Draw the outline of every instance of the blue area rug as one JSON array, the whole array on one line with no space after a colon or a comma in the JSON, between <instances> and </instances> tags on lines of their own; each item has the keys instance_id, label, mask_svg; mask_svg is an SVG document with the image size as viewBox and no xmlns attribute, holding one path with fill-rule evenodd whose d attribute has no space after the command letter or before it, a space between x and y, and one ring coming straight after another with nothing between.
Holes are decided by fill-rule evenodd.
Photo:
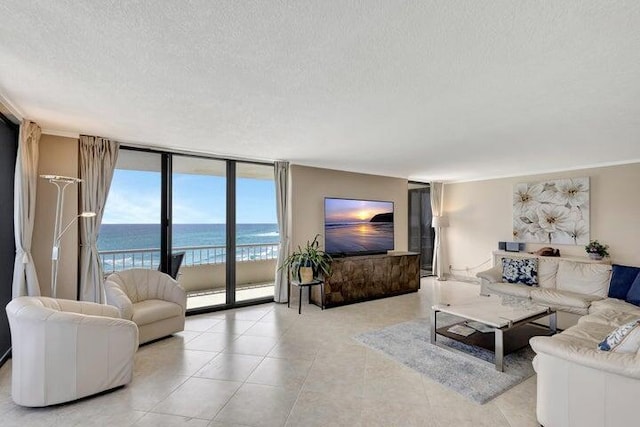
<instances>
[{"instance_id":1,"label":"blue area rug","mask_svg":"<svg viewBox=\"0 0 640 427\"><path fill-rule=\"evenodd\" d=\"M531 362L535 354L531 348L527 347L504 357L504 372L496 371L493 365L467 356L458 354L430 343L430 323L427 318L398 324L378 330L359 334L354 339L423 374L441 384L480 404L487 402L535 374ZM494 359L493 352L473 346L467 345L439 335L437 339L440 345L444 344L492 363ZM439 313L438 326L452 323L461 320L452 316L445 318L444 313Z\"/></svg>"}]
</instances>

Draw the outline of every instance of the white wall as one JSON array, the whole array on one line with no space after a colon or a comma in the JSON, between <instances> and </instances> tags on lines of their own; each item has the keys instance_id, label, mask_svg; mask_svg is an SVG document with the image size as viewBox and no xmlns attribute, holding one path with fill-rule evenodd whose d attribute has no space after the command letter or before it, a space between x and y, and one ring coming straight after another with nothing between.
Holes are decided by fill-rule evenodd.
<instances>
[{"instance_id":1,"label":"white wall","mask_svg":"<svg viewBox=\"0 0 640 427\"><path fill-rule=\"evenodd\" d=\"M292 249L303 244L317 234L324 235L324 197L332 197L388 201L394 201L394 228L395 250L400 251L406 251L408 247L408 183L406 179L388 177L309 167L296 165L292 165L290 169L291 175L291 198L292 220L290 227L290 240Z\"/></svg>"},{"instance_id":2,"label":"white wall","mask_svg":"<svg viewBox=\"0 0 640 427\"><path fill-rule=\"evenodd\" d=\"M615 263L640 266L640 163L625 165L588 169L546 174L445 185L444 196L445 212L450 216L450 227L445 230L443 242L443 266L447 272L450 265L458 269L476 266L489 258L492 251L497 249L497 241L512 241L512 197L513 185L517 183L585 176L590 177L590 206L591 238L610 245L611 260ZM527 244L527 251L532 251L544 246L558 247L563 255L585 256L584 246L537 244ZM468 272L454 272L455 275L472 276L490 265Z\"/></svg>"},{"instance_id":3,"label":"white wall","mask_svg":"<svg viewBox=\"0 0 640 427\"><path fill-rule=\"evenodd\" d=\"M36 210L32 246L32 252L40 285L42 295L49 296L51 279L51 255L57 193L56 187L40 177L37 184ZM78 177L78 139L46 135L42 135L39 145L39 164L38 175L48 174ZM76 226L72 226L63 237L61 244L61 251L58 268L57 297L68 299L77 299L77 285L78 231ZM64 207L62 221L63 227L77 215L78 209L78 190L77 185L71 185L65 190Z\"/></svg>"}]
</instances>

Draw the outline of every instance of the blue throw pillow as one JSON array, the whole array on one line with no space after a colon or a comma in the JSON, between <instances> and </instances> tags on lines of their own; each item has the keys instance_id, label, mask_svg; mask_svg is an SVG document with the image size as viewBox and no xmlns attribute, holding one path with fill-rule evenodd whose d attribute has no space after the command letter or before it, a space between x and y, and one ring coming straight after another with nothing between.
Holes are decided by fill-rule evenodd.
<instances>
[{"instance_id":1,"label":"blue throw pillow","mask_svg":"<svg viewBox=\"0 0 640 427\"><path fill-rule=\"evenodd\" d=\"M638 274L632 284L626 296L625 300L630 303L635 305L640 306L640 274Z\"/></svg>"},{"instance_id":2,"label":"blue throw pillow","mask_svg":"<svg viewBox=\"0 0 640 427\"><path fill-rule=\"evenodd\" d=\"M503 275L502 277L504 282L523 284L531 286L537 286L538 282L537 275L537 259L520 259L502 258L503 270Z\"/></svg>"},{"instance_id":3,"label":"blue throw pillow","mask_svg":"<svg viewBox=\"0 0 640 427\"><path fill-rule=\"evenodd\" d=\"M612 275L610 281L608 296L614 298L625 300L633 282L640 272L640 267L634 267L612 264Z\"/></svg>"},{"instance_id":4,"label":"blue throw pillow","mask_svg":"<svg viewBox=\"0 0 640 427\"><path fill-rule=\"evenodd\" d=\"M640 346L640 320L636 320L619 327L608 335L602 342L598 344L598 349L604 351L609 351L627 353L637 353Z\"/></svg>"}]
</instances>

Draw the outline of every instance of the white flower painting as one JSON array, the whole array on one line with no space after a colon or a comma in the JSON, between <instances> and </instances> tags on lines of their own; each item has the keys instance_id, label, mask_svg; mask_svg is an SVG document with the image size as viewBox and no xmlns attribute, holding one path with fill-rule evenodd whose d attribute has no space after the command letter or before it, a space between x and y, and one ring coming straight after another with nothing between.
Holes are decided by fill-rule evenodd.
<instances>
[{"instance_id":1,"label":"white flower painting","mask_svg":"<svg viewBox=\"0 0 640 427\"><path fill-rule=\"evenodd\" d=\"M589 242L589 178L585 177L534 183L522 183L514 185L513 202L513 240L525 242L539 242L561 244L584 245Z\"/></svg>"}]
</instances>

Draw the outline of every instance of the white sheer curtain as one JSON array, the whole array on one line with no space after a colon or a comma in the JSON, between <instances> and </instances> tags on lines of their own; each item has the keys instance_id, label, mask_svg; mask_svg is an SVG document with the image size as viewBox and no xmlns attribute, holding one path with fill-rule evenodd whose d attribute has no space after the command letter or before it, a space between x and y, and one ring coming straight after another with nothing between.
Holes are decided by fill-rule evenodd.
<instances>
[{"instance_id":1,"label":"white sheer curtain","mask_svg":"<svg viewBox=\"0 0 640 427\"><path fill-rule=\"evenodd\" d=\"M277 264L276 268L274 292L274 301L278 303L283 303L287 301L288 295L288 273L287 269L280 269L288 255L289 240L288 231L288 219L289 215L288 196L288 186L289 164L288 162L277 161L274 168L276 193L277 215L280 239Z\"/></svg>"},{"instance_id":2,"label":"white sheer curtain","mask_svg":"<svg viewBox=\"0 0 640 427\"><path fill-rule=\"evenodd\" d=\"M91 301L99 303L105 303L103 276L97 248L97 239L103 214L117 159L119 146L117 142L102 138L82 135L80 139L80 177L82 181L80 185L80 212L95 212L97 216L80 221L80 250L79 265L80 299L84 301Z\"/></svg>"},{"instance_id":3,"label":"white sheer curtain","mask_svg":"<svg viewBox=\"0 0 640 427\"><path fill-rule=\"evenodd\" d=\"M432 182L430 185L430 191L432 215L434 218L443 216L443 183L439 182ZM441 254L440 244L441 240L441 227L437 227L433 230L435 231L434 246L433 260L432 264L433 274L439 278L443 277L440 266Z\"/></svg>"},{"instance_id":4,"label":"white sheer curtain","mask_svg":"<svg viewBox=\"0 0 640 427\"><path fill-rule=\"evenodd\" d=\"M14 267L12 294L13 298L26 295L33 296L40 296L40 290L36 271L31 252L32 237L34 225L38 172L39 142L41 134L41 129L36 123L26 121L21 124L20 129L18 152L16 160L14 190L14 228L16 252Z\"/></svg>"}]
</instances>

